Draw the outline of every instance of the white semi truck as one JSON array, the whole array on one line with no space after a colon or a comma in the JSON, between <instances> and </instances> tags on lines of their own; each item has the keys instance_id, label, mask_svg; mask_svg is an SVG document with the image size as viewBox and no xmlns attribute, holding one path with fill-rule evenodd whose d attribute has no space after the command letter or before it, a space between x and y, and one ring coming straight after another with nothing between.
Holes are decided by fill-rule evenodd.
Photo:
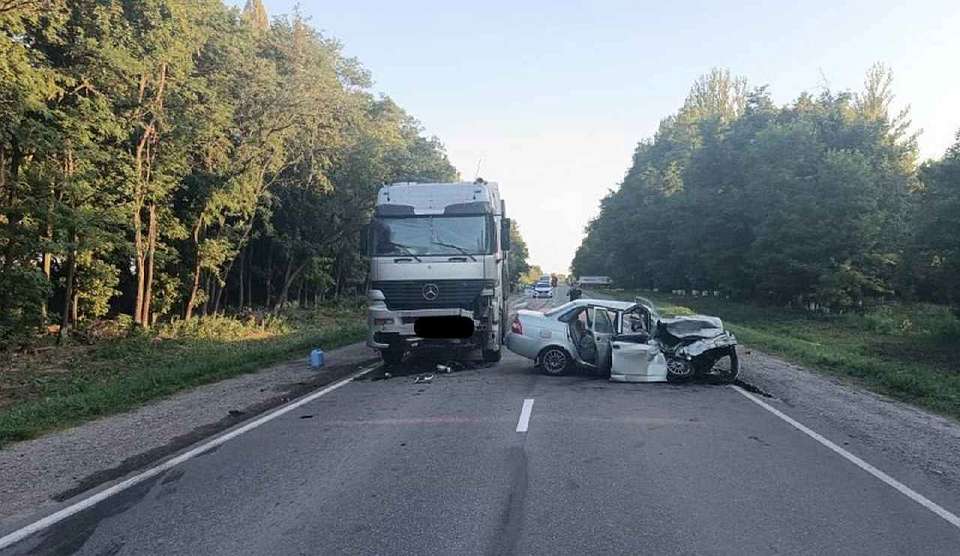
<instances>
[{"instance_id":1,"label":"white semi truck","mask_svg":"<svg viewBox=\"0 0 960 556\"><path fill-rule=\"evenodd\" d=\"M485 362L500 360L507 319L508 274L507 255L510 248L510 221L505 215L505 204L500 197L498 185L478 179L474 182L448 183L399 183L383 186L378 195L368 243L371 260L368 295L368 345L380 351L385 364L398 364L407 352L424 347L441 347L464 352L479 350Z\"/></svg>"}]
</instances>

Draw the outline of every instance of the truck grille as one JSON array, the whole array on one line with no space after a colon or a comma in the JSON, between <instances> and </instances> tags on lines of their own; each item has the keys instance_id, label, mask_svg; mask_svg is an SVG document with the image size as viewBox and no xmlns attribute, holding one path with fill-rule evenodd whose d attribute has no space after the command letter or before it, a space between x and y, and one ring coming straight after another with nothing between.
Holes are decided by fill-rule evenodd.
<instances>
[{"instance_id":1,"label":"truck grille","mask_svg":"<svg viewBox=\"0 0 960 556\"><path fill-rule=\"evenodd\" d=\"M474 310L479 296L484 286L484 280L412 280L408 281L374 281L371 288L381 290L385 297L387 307L391 310L412 310L436 308L458 308L466 310ZM437 298L431 300L427 297L431 297L434 292ZM426 297L425 290L430 290ZM434 288L428 288L431 284Z\"/></svg>"}]
</instances>

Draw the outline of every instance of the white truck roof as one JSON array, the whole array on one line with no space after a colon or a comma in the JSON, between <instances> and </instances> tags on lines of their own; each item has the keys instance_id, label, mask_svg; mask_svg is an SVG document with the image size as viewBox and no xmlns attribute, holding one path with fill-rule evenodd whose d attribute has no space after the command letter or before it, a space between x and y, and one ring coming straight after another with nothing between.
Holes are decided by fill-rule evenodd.
<instances>
[{"instance_id":1,"label":"white truck roof","mask_svg":"<svg viewBox=\"0 0 960 556\"><path fill-rule=\"evenodd\" d=\"M502 215L502 207L498 184L494 182L477 181L473 182L438 183L423 183L403 182L383 186L378 193L376 209L378 215L387 216L442 214L491 214Z\"/></svg>"}]
</instances>

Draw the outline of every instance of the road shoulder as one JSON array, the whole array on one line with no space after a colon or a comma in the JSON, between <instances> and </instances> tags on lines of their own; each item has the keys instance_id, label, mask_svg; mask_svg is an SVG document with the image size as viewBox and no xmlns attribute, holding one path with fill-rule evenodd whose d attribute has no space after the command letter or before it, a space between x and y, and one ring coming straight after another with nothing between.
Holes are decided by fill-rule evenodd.
<instances>
[{"instance_id":1,"label":"road shoulder","mask_svg":"<svg viewBox=\"0 0 960 556\"><path fill-rule=\"evenodd\" d=\"M819 373L749 348L744 351L741 379L774 397L774 401L795 417L809 423L815 423L824 430L834 431L835 441L877 452L900 465L905 465L948 492L960 492L960 424L952 420L851 384L843 379Z\"/></svg>"},{"instance_id":2,"label":"road shoulder","mask_svg":"<svg viewBox=\"0 0 960 556\"><path fill-rule=\"evenodd\" d=\"M960 424L956 421L880 394L875 393L844 378L822 373L742 345L737 349L741 356L741 379L747 387L756 387L771 404L804 423L911 484L922 485L924 493L941 500L939 493L960 493ZM960 500L953 494L947 497L953 510L960 508ZM615 296L591 290L587 295L599 298L611 298Z\"/></svg>"},{"instance_id":3,"label":"road shoulder","mask_svg":"<svg viewBox=\"0 0 960 556\"><path fill-rule=\"evenodd\" d=\"M375 353L361 343L357 343L327 352L327 367L317 370L309 367L305 359L272 366L260 371L204 386L157 401L130 412L108 417L32 440L9 445L0 452L0 529L57 506L61 502L104 483L119 478L295 397L341 378L376 359Z\"/></svg>"}]
</instances>

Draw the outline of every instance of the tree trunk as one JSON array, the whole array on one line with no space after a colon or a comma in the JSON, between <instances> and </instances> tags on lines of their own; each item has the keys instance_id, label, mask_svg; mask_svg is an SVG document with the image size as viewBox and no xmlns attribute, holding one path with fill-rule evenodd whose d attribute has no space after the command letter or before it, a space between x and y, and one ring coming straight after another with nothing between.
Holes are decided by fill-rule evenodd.
<instances>
[{"instance_id":1,"label":"tree trunk","mask_svg":"<svg viewBox=\"0 0 960 556\"><path fill-rule=\"evenodd\" d=\"M188 320L192 318L194 306L195 306L200 284L201 266L199 260L195 262L193 276L193 280L191 290L185 310L184 318Z\"/></svg>"},{"instance_id":2,"label":"tree trunk","mask_svg":"<svg viewBox=\"0 0 960 556\"><path fill-rule=\"evenodd\" d=\"M149 326L150 294L147 290L152 286L153 254L151 250L148 260L147 250L155 248L156 233L155 224L155 206L151 204L150 215L150 228L147 241L148 245L144 245L142 229L142 212L146 200L152 162L152 156L150 144L157 134L158 116L162 111L167 69L166 63L160 63L157 87L153 100L153 112L149 122L141 122L145 127L137 143L134 154L135 180L133 225L135 233L135 258L137 277L137 291L134 309L134 322L143 327ZM135 117L138 121L142 115L145 104L148 78L146 73L141 75L139 86L138 105ZM149 278L145 276L145 272L149 273Z\"/></svg>"},{"instance_id":3,"label":"tree trunk","mask_svg":"<svg viewBox=\"0 0 960 556\"><path fill-rule=\"evenodd\" d=\"M253 227L254 218L251 218L248 223L238 243L238 248L241 249L246 245ZM232 268L236 260L235 256L228 261L223 273L224 279L224 288L225 290L226 283L229 278ZM220 298L218 293L215 305L215 312L219 308Z\"/></svg>"},{"instance_id":4,"label":"tree trunk","mask_svg":"<svg viewBox=\"0 0 960 556\"><path fill-rule=\"evenodd\" d=\"M292 270L293 259L291 255L288 259L284 272L283 285L281 292L278 296L273 311L276 312L283 308L287 300L289 292L289 281Z\"/></svg>"},{"instance_id":5,"label":"tree trunk","mask_svg":"<svg viewBox=\"0 0 960 556\"><path fill-rule=\"evenodd\" d=\"M146 271L144 291L142 303L142 314L140 324L145 328L149 326L151 322L150 316L152 296L152 286L154 274L154 260L155 256L157 235L156 214L156 205L151 203L148 209L148 232L146 262Z\"/></svg>"},{"instance_id":6,"label":"tree trunk","mask_svg":"<svg viewBox=\"0 0 960 556\"><path fill-rule=\"evenodd\" d=\"M44 239L51 242L53 238L53 214L56 197L53 187L51 188L49 201L45 218L46 222L46 227ZM42 271L49 285L51 277L52 255L48 248L44 247L42 257ZM45 299L42 304L41 309L42 314L41 329L45 328L48 322L48 299ZM2 172L2 167L0 167L0 172Z\"/></svg>"},{"instance_id":7,"label":"tree trunk","mask_svg":"<svg viewBox=\"0 0 960 556\"><path fill-rule=\"evenodd\" d=\"M286 302L289 294L290 287L295 280L306 266L307 261L305 261L295 269L292 268L293 262L292 256L287 264L283 286L280 294L274 307L273 311L277 312L282 309Z\"/></svg>"},{"instance_id":8,"label":"tree trunk","mask_svg":"<svg viewBox=\"0 0 960 556\"><path fill-rule=\"evenodd\" d=\"M218 287L213 308L213 314L219 314L220 308L221 299L225 290L227 289L227 282L225 278L222 284L218 284Z\"/></svg>"},{"instance_id":9,"label":"tree trunk","mask_svg":"<svg viewBox=\"0 0 960 556\"><path fill-rule=\"evenodd\" d=\"M79 294L74 287L73 297L71 303L71 322L75 325L78 321Z\"/></svg>"},{"instance_id":10,"label":"tree trunk","mask_svg":"<svg viewBox=\"0 0 960 556\"><path fill-rule=\"evenodd\" d=\"M205 274L204 284L205 298L202 307L203 307L202 312L205 317L208 313L208 308L210 304L211 290L211 273L209 272Z\"/></svg>"},{"instance_id":11,"label":"tree trunk","mask_svg":"<svg viewBox=\"0 0 960 556\"><path fill-rule=\"evenodd\" d=\"M244 304L244 275L246 259L246 249L241 247L240 254L238 298L238 309L242 311Z\"/></svg>"},{"instance_id":12,"label":"tree trunk","mask_svg":"<svg viewBox=\"0 0 960 556\"><path fill-rule=\"evenodd\" d=\"M247 287L247 298L248 304L252 307L254 306L252 294L253 284L253 277L252 266L248 261L247 268L247 281L246 279Z\"/></svg>"},{"instance_id":13,"label":"tree trunk","mask_svg":"<svg viewBox=\"0 0 960 556\"><path fill-rule=\"evenodd\" d=\"M62 344L63 340L67 337L71 323L72 308L74 296L74 286L76 270L76 266L77 238L75 233L73 239L73 244L68 255L66 289L62 314L61 325L57 342L58 344Z\"/></svg>"},{"instance_id":14,"label":"tree trunk","mask_svg":"<svg viewBox=\"0 0 960 556\"><path fill-rule=\"evenodd\" d=\"M218 279L211 271L209 278L208 302L205 306L205 315L216 315L216 308L214 305L215 298L218 290Z\"/></svg>"},{"instance_id":15,"label":"tree trunk","mask_svg":"<svg viewBox=\"0 0 960 556\"><path fill-rule=\"evenodd\" d=\"M154 126L148 125L138 143L135 154L135 161L136 183L134 195L134 207L133 220L134 234L135 268L137 276L137 289L133 317L136 324L142 326L143 305L144 299L146 247L144 243L142 213L145 200L144 193L146 188L144 172L146 145ZM141 82L141 88L145 85Z\"/></svg>"},{"instance_id":16,"label":"tree trunk","mask_svg":"<svg viewBox=\"0 0 960 556\"><path fill-rule=\"evenodd\" d=\"M202 261L199 243L199 236L201 228L201 221L199 218L197 222L194 226L192 233L193 244L195 256L195 260L193 274L193 279L191 288L184 314L184 318L189 321L192 317L200 284L200 278Z\"/></svg>"},{"instance_id":17,"label":"tree trunk","mask_svg":"<svg viewBox=\"0 0 960 556\"><path fill-rule=\"evenodd\" d=\"M265 279L265 307L269 308L272 300L272 280L273 268L272 264L273 254L273 250L268 247L268 252L267 271Z\"/></svg>"},{"instance_id":18,"label":"tree trunk","mask_svg":"<svg viewBox=\"0 0 960 556\"><path fill-rule=\"evenodd\" d=\"M141 322L144 288L144 264L145 258L139 210L138 210L134 218L134 238L135 260L135 271L137 275L137 286L135 302L133 313L134 323L140 326Z\"/></svg>"}]
</instances>

